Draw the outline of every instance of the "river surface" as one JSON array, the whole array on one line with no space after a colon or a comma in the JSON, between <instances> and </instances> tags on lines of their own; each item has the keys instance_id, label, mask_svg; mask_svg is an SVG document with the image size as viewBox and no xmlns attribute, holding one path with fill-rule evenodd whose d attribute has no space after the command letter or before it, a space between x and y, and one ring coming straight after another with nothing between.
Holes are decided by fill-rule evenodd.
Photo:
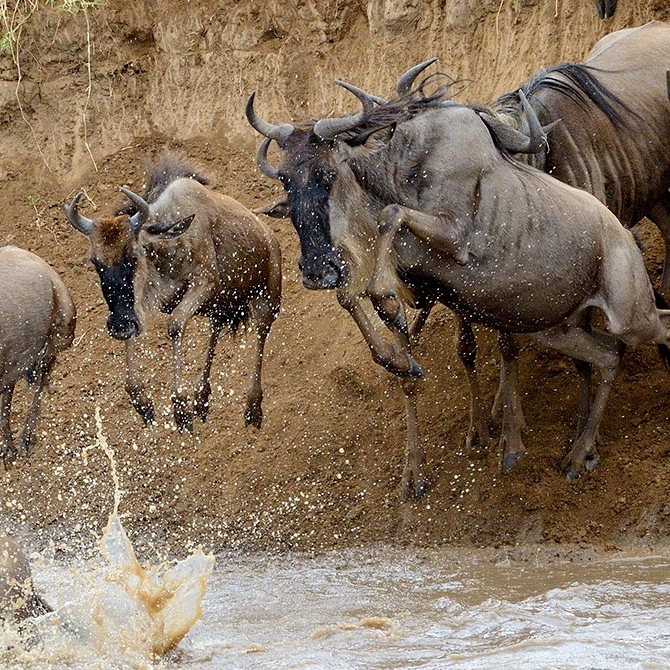
<instances>
[{"instance_id":1,"label":"river surface","mask_svg":"<svg viewBox=\"0 0 670 670\"><path fill-rule=\"evenodd\" d=\"M526 554L470 550L409 550L379 547L333 552L318 556L218 556L202 605L202 616L168 659L140 658L127 643L114 636L93 654L71 638L39 644L28 650L4 649L0 656L1 668L162 669L318 669L328 670L445 669L651 669L670 668L670 553L634 556L617 552L547 560L548 553L529 549ZM85 564L75 567L46 562L34 569L34 581L53 606L62 607L74 577L95 580L95 572Z\"/></svg>"}]
</instances>

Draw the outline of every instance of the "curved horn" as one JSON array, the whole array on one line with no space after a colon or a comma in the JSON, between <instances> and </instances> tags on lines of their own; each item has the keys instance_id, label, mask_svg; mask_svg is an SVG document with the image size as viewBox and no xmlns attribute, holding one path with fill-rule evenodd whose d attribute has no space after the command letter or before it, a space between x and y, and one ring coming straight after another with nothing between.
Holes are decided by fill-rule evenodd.
<instances>
[{"instance_id":1,"label":"curved horn","mask_svg":"<svg viewBox=\"0 0 670 670\"><path fill-rule=\"evenodd\" d=\"M429 66L438 60L438 57L433 57L407 70L398 80L396 86L396 91L399 96L409 93L416 77Z\"/></svg>"},{"instance_id":2,"label":"curved horn","mask_svg":"<svg viewBox=\"0 0 670 670\"><path fill-rule=\"evenodd\" d=\"M88 236L94 225L94 221L82 215L78 212L78 203L83 194L83 191L79 191L74 197L69 205L65 204L63 207L65 213L68 219L75 229Z\"/></svg>"},{"instance_id":3,"label":"curved horn","mask_svg":"<svg viewBox=\"0 0 670 670\"><path fill-rule=\"evenodd\" d=\"M528 101L523 91L519 89L518 94L528 123L529 131L527 135L513 128L499 118L486 113L480 114L486 123L495 134L503 147L512 153L526 153L531 154L536 153L543 148L547 132L560 122L560 118L545 127L541 126L538 117Z\"/></svg>"},{"instance_id":4,"label":"curved horn","mask_svg":"<svg viewBox=\"0 0 670 670\"><path fill-rule=\"evenodd\" d=\"M256 154L256 163L262 174L273 179L278 179L279 175L278 169L271 165L267 156L268 149L272 138L266 137L261 143Z\"/></svg>"},{"instance_id":5,"label":"curved horn","mask_svg":"<svg viewBox=\"0 0 670 670\"><path fill-rule=\"evenodd\" d=\"M338 80L334 82L354 94L361 102L363 106L362 110L355 114L337 118L331 118L319 120L314 126L313 131L316 135L325 140L332 139L337 135L341 133L352 129L364 121L367 116L371 113L374 107L375 101L372 96L363 90L349 83Z\"/></svg>"},{"instance_id":6,"label":"curved horn","mask_svg":"<svg viewBox=\"0 0 670 670\"><path fill-rule=\"evenodd\" d=\"M255 97L255 92L252 92L246 104L245 110L246 118L252 127L267 138L274 139L281 146L290 136L294 131L294 126L290 124L286 124L274 125L267 122L260 118L255 112L253 104Z\"/></svg>"},{"instance_id":7,"label":"curved horn","mask_svg":"<svg viewBox=\"0 0 670 670\"><path fill-rule=\"evenodd\" d=\"M130 225L133 232L137 232L148 219L150 212L150 206L144 199L128 189L120 187L120 191L134 203L138 209L137 213L130 217Z\"/></svg>"}]
</instances>

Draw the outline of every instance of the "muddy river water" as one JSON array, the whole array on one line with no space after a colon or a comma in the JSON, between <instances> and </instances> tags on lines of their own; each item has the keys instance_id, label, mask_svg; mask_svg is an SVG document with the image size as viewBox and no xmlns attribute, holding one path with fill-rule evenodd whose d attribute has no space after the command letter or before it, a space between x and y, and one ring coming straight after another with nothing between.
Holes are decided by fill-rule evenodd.
<instances>
[{"instance_id":1,"label":"muddy river water","mask_svg":"<svg viewBox=\"0 0 670 670\"><path fill-rule=\"evenodd\" d=\"M208 583L200 619L168 657L146 657L133 648L133 642L113 634L95 649L73 636L52 637L29 648L13 643L6 628L0 655L0 668L57 668L255 669L381 670L392 669L581 669L670 668L670 552L618 552L565 554L548 560L546 550L403 549L376 547L333 552L313 557L299 555L265 556L219 555ZM73 568L46 560L33 571L37 587L57 609L71 596ZM76 566L80 593L99 578L90 564Z\"/></svg>"}]
</instances>

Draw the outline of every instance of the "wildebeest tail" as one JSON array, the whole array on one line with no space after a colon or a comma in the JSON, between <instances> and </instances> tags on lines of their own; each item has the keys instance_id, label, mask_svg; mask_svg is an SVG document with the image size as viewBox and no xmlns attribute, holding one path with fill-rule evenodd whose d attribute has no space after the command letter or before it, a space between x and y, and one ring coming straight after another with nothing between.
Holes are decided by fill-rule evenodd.
<instances>
[{"instance_id":1,"label":"wildebeest tail","mask_svg":"<svg viewBox=\"0 0 670 670\"><path fill-rule=\"evenodd\" d=\"M670 371L670 347L663 344L658 344L657 346L659 354L665 366L666 370ZM662 295L654 288L655 304L658 309L669 309L670 307Z\"/></svg>"}]
</instances>

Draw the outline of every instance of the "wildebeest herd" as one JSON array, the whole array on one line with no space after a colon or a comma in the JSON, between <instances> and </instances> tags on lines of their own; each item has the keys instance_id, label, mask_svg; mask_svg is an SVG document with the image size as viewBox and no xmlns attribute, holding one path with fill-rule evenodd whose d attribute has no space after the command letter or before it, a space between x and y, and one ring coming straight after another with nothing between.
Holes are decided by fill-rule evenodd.
<instances>
[{"instance_id":1,"label":"wildebeest herd","mask_svg":"<svg viewBox=\"0 0 670 670\"><path fill-rule=\"evenodd\" d=\"M509 471L526 450L521 437L525 423L517 386L519 335L572 357L580 377L580 407L574 444L562 463L570 481L596 466L598 429L626 345L655 344L666 362L670 361L670 312L662 299L670 288L670 105L666 73L670 65L670 26L654 21L642 27L618 31L599 41L584 62L547 67L518 89L482 106L454 102L452 79L425 73L436 59L422 62L399 77L394 98L387 100L348 83L337 82L357 97L360 108L355 114L295 124L266 122L256 110L254 93L248 99L245 116L263 137L255 159L263 174L282 183L287 198L256 211L290 218L300 239L302 283L309 289L335 289L340 303L357 324L375 360L401 379L407 420L406 460L402 480L402 497L421 496L426 490L425 458L419 437L416 392L423 371L412 355L411 342L436 301L448 306L458 317L457 350L467 372L471 394L470 424L465 432L467 445L490 446L490 412L479 389L473 322L498 330L502 370L492 413L501 419L500 446L502 468ZM64 207L68 221L90 241L91 256L109 312L106 326L111 337L125 341L127 364L126 391L145 424L155 420L154 406L137 371L134 348L148 309L169 313L168 335L173 347L172 411L178 429L194 431L194 415L205 421L211 398L210 374L220 331L234 332L248 320L254 324L257 348L244 414L247 425L262 426L261 372L265 340L280 310L282 253L271 229L237 201L213 191L199 173L175 156L165 155L149 166L143 195L121 188L129 203L106 217L90 220L80 210L81 192ZM0 250L0 272L41 291L3 296L2 391L0 454L6 465L34 446L41 389L58 353L69 346L74 336L75 310L66 288L51 269L31 254L11 247ZM197 314L208 318L211 338L194 393L183 382L182 341L186 323ZM667 245L660 292L653 289L640 250L628 229L646 215L657 224ZM8 425L13 386L22 375L38 384L18 448L14 447ZM272 141L281 149L281 159L275 167L267 154ZM596 3L602 15L611 14L615 3ZM12 350L16 337L31 343L27 349ZM421 310L414 323L407 318L406 306Z\"/></svg>"}]
</instances>

